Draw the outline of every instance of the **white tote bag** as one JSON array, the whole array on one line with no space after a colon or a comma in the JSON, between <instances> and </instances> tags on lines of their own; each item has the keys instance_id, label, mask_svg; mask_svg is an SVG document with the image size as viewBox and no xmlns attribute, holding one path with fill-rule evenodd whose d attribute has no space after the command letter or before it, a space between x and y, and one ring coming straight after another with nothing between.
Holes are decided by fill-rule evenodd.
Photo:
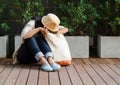
<instances>
[{"instance_id":1,"label":"white tote bag","mask_svg":"<svg viewBox=\"0 0 120 85\"><path fill-rule=\"evenodd\" d=\"M54 56L55 62L61 65L70 65L71 64L71 60L72 60L69 48L68 44L63 34L58 34L48 33L46 37L46 41L47 41L52 51Z\"/></svg>"}]
</instances>

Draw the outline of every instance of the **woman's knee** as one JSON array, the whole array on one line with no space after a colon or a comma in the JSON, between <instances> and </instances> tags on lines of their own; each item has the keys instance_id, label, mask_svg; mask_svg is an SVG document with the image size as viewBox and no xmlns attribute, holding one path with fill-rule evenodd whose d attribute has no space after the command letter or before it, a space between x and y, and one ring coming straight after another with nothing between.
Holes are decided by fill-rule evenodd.
<instances>
[{"instance_id":1,"label":"woman's knee","mask_svg":"<svg viewBox=\"0 0 120 85\"><path fill-rule=\"evenodd\" d=\"M30 42L28 43L35 41L36 41L35 37L32 37L25 39L25 42Z\"/></svg>"},{"instance_id":2,"label":"woman's knee","mask_svg":"<svg viewBox=\"0 0 120 85\"><path fill-rule=\"evenodd\" d=\"M25 44L29 52L33 55L35 55L38 51L39 53L40 49L37 42L36 41L35 37L30 37L32 38L29 38L25 40Z\"/></svg>"}]
</instances>

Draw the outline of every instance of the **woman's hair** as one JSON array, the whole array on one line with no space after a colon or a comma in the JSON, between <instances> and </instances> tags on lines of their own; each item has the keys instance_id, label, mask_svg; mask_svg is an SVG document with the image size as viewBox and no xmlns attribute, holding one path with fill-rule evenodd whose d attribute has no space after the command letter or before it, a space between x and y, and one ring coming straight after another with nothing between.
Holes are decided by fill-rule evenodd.
<instances>
[{"instance_id":1,"label":"woman's hair","mask_svg":"<svg viewBox=\"0 0 120 85\"><path fill-rule=\"evenodd\" d=\"M39 27L43 27L43 25L41 21L41 18L43 17L38 16L37 17L33 17L30 19L35 20L35 28Z\"/></svg>"}]
</instances>

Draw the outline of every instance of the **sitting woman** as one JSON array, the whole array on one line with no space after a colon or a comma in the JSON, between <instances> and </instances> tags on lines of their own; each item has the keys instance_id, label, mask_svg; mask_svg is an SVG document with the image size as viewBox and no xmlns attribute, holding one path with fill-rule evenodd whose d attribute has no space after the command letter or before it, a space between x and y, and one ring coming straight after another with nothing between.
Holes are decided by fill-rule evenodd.
<instances>
[{"instance_id":1,"label":"sitting woman","mask_svg":"<svg viewBox=\"0 0 120 85\"><path fill-rule=\"evenodd\" d=\"M58 17L56 15L52 14L53 15L49 17L49 21L47 21L48 23L47 22L48 26L47 24L48 31L46 28L45 30L46 26L43 26L44 21L41 22L41 18L36 18L35 20L35 18L31 20L27 23L22 31L21 36L21 44L19 48L14 52L13 57L17 56L16 57L17 61L20 63L24 64L33 63L37 63L41 65L41 69L45 71L55 71L61 68L61 66L59 64L55 63L53 56L53 55L49 46L45 39L45 35L50 31L51 31L51 28L55 30L52 30L52 31L56 32L56 31L60 33L64 33L68 31L69 30L65 28L58 31L58 28L60 21Z\"/></svg>"}]
</instances>

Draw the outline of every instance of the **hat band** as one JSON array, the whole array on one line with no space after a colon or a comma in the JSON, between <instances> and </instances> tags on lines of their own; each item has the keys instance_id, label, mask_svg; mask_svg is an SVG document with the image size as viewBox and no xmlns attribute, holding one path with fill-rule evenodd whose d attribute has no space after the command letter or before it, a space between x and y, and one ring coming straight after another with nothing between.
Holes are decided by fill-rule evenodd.
<instances>
[{"instance_id":1,"label":"hat band","mask_svg":"<svg viewBox=\"0 0 120 85\"><path fill-rule=\"evenodd\" d=\"M59 33L57 32L59 31L52 31L48 29L49 32L55 34Z\"/></svg>"}]
</instances>

